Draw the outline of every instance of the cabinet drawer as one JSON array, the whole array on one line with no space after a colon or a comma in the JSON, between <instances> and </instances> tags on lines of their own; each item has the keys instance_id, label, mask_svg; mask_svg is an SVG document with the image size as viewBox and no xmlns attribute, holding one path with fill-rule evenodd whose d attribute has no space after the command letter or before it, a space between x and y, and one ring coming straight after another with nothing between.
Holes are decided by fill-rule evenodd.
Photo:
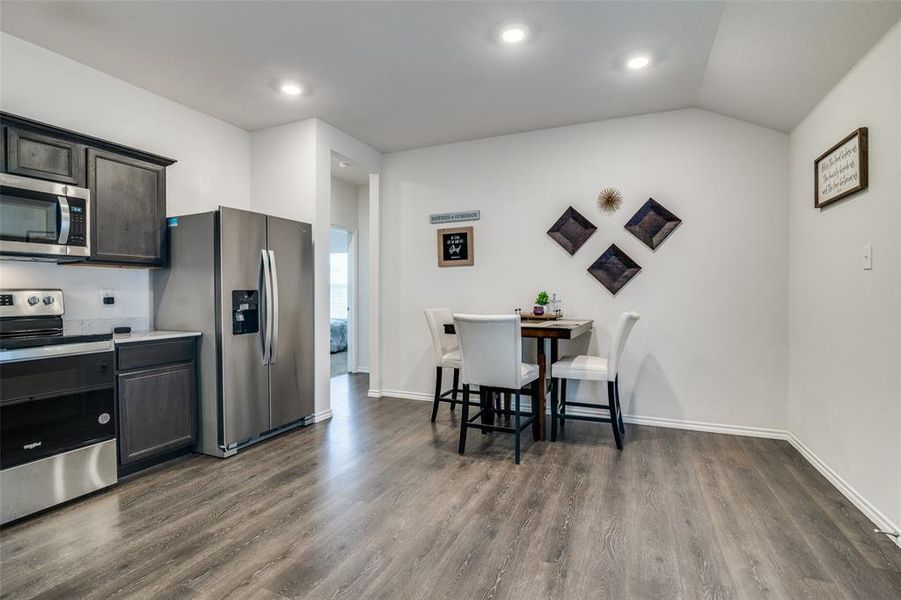
<instances>
[{"instance_id":1,"label":"cabinet drawer","mask_svg":"<svg viewBox=\"0 0 901 600\"><path fill-rule=\"evenodd\" d=\"M195 347L194 337L153 342L124 344L117 347L117 361L119 371L125 371L150 367L160 365L191 361L195 359Z\"/></svg>"},{"instance_id":2,"label":"cabinet drawer","mask_svg":"<svg viewBox=\"0 0 901 600\"><path fill-rule=\"evenodd\" d=\"M84 146L71 141L9 126L6 133L6 167L8 173L24 176L83 186L85 181L84 154Z\"/></svg>"}]
</instances>

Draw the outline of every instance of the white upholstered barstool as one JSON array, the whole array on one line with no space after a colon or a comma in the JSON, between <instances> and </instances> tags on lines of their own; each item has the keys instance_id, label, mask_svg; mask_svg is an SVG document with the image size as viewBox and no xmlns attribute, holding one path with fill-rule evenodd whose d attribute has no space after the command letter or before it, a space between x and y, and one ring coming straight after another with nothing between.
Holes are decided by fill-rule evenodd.
<instances>
[{"instance_id":1,"label":"white upholstered barstool","mask_svg":"<svg viewBox=\"0 0 901 600\"><path fill-rule=\"evenodd\" d=\"M567 419L612 423L616 448L622 450L622 436L625 432L619 398L618 381L618 373L624 348L632 329L641 316L635 312L626 312L619 319L607 358L586 355L566 356L553 363L551 368L552 386L552 425L551 440L556 442L558 419L563 425ZM566 383L568 379L597 381L606 381L608 389L608 404L595 404L566 401ZM604 417L566 414L566 406L602 409L609 409L610 417Z\"/></svg>"},{"instance_id":2,"label":"white upholstered barstool","mask_svg":"<svg viewBox=\"0 0 901 600\"><path fill-rule=\"evenodd\" d=\"M531 424L534 440L538 439L537 420L532 412L523 415L520 408L521 390L524 386L533 385L533 398L537 398L538 365L522 362L521 324L519 315L476 315L454 314L453 320L460 347L463 388L462 414L459 447L459 453L464 454L467 429L472 427L479 428L484 432L493 431L513 432L514 436L514 460L517 465L520 461L520 431ZM512 427L494 425L495 410L491 402L496 392L508 392L515 395ZM470 419L469 414L469 395L471 385L478 385L481 391L481 410Z\"/></svg>"},{"instance_id":3,"label":"white upholstered barstool","mask_svg":"<svg viewBox=\"0 0 901 600\"><path fill-rule=\"evenodd\" d=\"M431 421L435 422L440 401L451 403L451 411L460 402L458 398L460 366L460 354L457 337L444 332L444 325L453 323L453 316L449 307L424 309L432 339L436 365L436 379ZM443 368L453 369L453 384L451 389L445 392L441 392Z\"/></svg>"}]
</instances>

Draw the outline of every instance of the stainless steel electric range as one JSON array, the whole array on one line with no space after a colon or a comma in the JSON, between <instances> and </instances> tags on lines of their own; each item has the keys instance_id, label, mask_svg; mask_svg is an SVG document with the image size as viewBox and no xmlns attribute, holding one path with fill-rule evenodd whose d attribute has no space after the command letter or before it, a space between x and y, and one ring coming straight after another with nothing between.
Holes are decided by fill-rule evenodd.
<instances>
[{"instance_id":1,"label":"stainless steel electric range","mask_svg":"<svg viewBox=\"0 0 901 600\"><path fill-rule=\"evenodd\" d=\"M0 523L6 523L116 483L117 479L114 360L112 334L67 335L63 328L64 300L61 290L0 290Z\"/></svg>"}]
</instances>

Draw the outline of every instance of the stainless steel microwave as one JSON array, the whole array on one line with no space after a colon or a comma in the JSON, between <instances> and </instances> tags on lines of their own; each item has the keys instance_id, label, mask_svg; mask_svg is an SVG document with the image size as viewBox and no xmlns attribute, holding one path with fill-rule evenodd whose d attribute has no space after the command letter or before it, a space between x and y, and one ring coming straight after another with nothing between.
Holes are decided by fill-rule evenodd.
<instances>
[{"instance_id":1,"label":"stainless steel microwave","mask_svg":"<svg viewBox=\"0 0 901 600\"><path fill-rule=\"evenodd\" d=\"M86 188L0 173L0 258L8 259L61 261L68 260L82 260L90 255L90 192Z\"/></svg>"}]
</instances>

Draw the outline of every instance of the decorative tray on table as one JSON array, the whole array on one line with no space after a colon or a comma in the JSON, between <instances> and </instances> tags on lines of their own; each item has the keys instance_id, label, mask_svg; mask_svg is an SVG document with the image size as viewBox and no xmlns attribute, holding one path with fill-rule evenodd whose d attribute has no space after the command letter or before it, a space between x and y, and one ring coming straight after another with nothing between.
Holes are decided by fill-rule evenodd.
<instances>
[{"instance_id":1,"label":"decorative tray on table","mask_svg":"<svg viewBox=\"0 0 901 600\"><path fill-rule=\"evenodd\" d=\"M528 321L542 321L555 320L559 319L563 317L562 313L546 313L542 315L538 316L530 312L520 312L521 320Z\"/></svg>"}]
</instances>

